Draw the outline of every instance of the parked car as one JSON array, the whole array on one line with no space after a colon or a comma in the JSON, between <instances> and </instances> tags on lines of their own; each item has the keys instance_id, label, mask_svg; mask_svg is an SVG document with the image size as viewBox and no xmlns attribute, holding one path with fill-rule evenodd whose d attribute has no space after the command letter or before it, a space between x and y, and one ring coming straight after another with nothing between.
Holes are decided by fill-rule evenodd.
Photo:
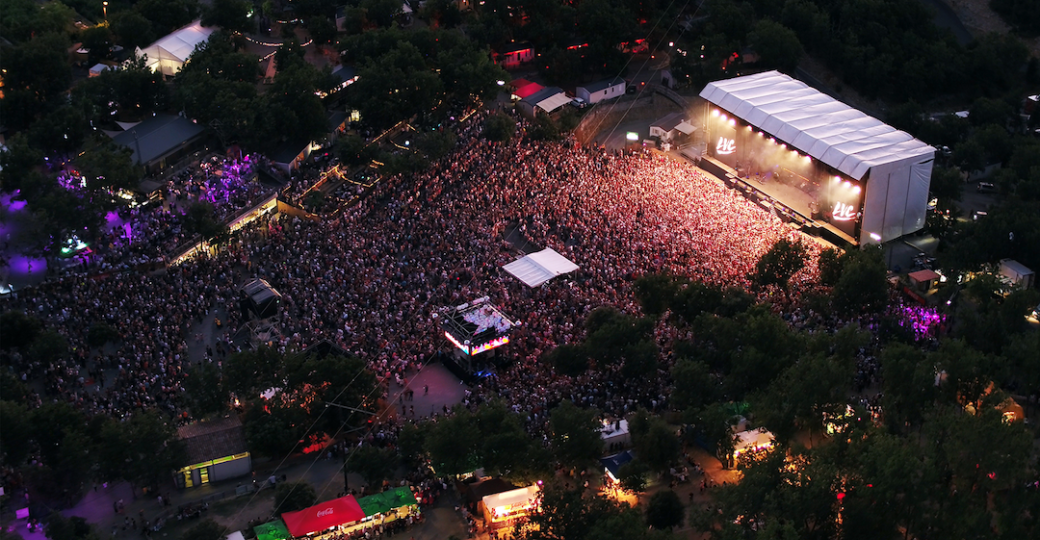
<instances>
[{"instance_id":1,"label":"parked car","mask_svg":"<svg viewBox=\"0 0 1040 540\"><path fill-rule=\"evenodd\" d=\"M578 109L583 109L587 107L588 103L584 99L579 97L575 97L570 103L570 105Z\"/></svg>"},{"instance_id":2,"label":"parked car","mask_svg":"<svg viewBox=\"0 0 1040 540\"><path fill-rule=\"evenodd\" d=\"M983 193L988 193L995 192L996 188L993 183L985 182L979 182L976 188L978 192Z\"/></svg>"}]
</instances>

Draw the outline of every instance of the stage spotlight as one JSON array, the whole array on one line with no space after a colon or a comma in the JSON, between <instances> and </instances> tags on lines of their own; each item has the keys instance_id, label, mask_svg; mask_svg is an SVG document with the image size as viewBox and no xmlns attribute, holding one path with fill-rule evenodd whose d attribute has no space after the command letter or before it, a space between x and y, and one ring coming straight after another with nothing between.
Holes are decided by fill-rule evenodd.
<instances>
[{"instance_id":1,"label":"stage spotlight","mask_svg":"<svg viewBox=\"0 0 1040 540\"><path fill-rule=\"evenodd\" d=\"M727 116L725 114L721 114L723 115L720 115L720 119L724 122L727 120Z\"/></svg>"},{"instance_id":2,"label":"stage spotlight","mask_svg":"<svg viewBox=\"0 0 1040 540\"><path fill-rule=\"evenodd\" d=\"M804 157L806 161L810 161L811 163L811 156L808 155L804 156Z\"/></svg>"},{"instance_id":3,"label":"stage spotlight","mask_svg":"<svg viewBox=\"0 0 1040 540\"><path fill-rule=\"evenodd\" d=\"M841 180L839 176L835 176L834 175L833 180L835 183L839 183Z\"/></svg>"},{"instance_id":4,"label":"stage spotlight","mask_svg":"<svg viewBox=\"0 0 1040 540\"><path fill-rule=\"evenodd\" d=\"M720 111L718 109L714 109L711 113L712 116L717 117L720 115Z\"/></svg>"},{"instance_id":5,"label":"stage spotlight","mask_svg":"<svg viewBox=\"0 0 1040 540\"><path fill-rule=\"evenodd\" d=\"M853 187L853 193L858 195L861 191L861 187L857 185Z\"/></svg>"},{"instance_id":6,"label":"stage spotlight","mask_svg":"<svg viewBox=\"0 0 1040 540\"><path fill-rule=\"evenodd\" d=\"M851 183L848 181L844 181L842 184L843 187L847 188L851 187Z\"/></svg>"},{"instance_id":7,"label":"stage spotlight","mask_svg":"<svg viewBox=\"0 0 1040 540\"><path fill-rule=\"evenodd\" d=\"M735 119L730 119L729 121L729 125L731 126L735 126L736 124L736 123Z\"/></svg>"}]
</instances>

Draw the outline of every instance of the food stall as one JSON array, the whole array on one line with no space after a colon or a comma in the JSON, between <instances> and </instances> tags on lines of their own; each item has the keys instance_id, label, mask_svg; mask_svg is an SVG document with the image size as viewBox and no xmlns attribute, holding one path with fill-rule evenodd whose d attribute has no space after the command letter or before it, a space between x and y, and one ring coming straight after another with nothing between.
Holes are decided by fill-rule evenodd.
<instances>
[{"instance_id":1,"label":"food stall","mask_svg":"<svg viewBox=\"0 0 1040 540\"><path fill-rule=\"evenodd\" d=\"M320 503L300 511L283 513L281 516L290 534L297 538L327 531L334 528L342 532L344 526L351 526L364 519L365 515L357 501L351 494L343 497Z\"/></svg>"},{"instance_id":2,"label":"food stall","mask_svg":"<svg viewBox=\"0 0 1040 540\"><path fill-rule=\"evenodd\" d=\"M254 531L256 535L256 540L288 540L291 536L284 522L280 518L276 520L254 527Z\"/></svg>"},{"instance_id":3,"label":"food stall","mask_svg":"<svg viewBox=\"0 0 1040 540\"><path fill-rule=\"evenodd\" d=\"M360 498L358 503L365 515L363 522L382 523L389 523L401 519L406 519L409 515L418 514L418 504L410 487L399 487L394 489Z\"/></svg>"},{"instance_id":4,"label":"food stall","mask_svg":"<svg viewBox=\"0 0 1040 540\"><path fill-rule=\"evenodd\" d=\"M537 484L528 487L486 496L481 500L480 507L482 511L487 529L491 530L511 527L517 519L525 517L533 510L537 509L539 504L538 499L540 488Z\"/></svg>"}]
</instances>

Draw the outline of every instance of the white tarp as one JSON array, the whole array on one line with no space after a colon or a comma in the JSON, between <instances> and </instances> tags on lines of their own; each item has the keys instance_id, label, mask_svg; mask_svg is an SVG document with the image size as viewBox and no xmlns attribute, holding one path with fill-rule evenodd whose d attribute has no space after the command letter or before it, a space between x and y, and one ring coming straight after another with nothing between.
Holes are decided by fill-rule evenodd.
<instances>
[{"instance_id":1,"label":"white tarp","mask_svg":"<svg viewBox=\"0 0 1040 540\"><path fill-rule=\"evenodd\" d=\"M692 133L697 129L692 125L685 120L678 124L675 129L687 135Z\"/></svg>"},{"instance_id":2,"label":"white tarp","mask_svg":"<svg viewBox=\"0 0 1040 540\"><path fill-rule=\"evenodd\" d=\"M505 270L531 287L536 287L557 276L575 271L580 267L549 247L543 250L523 257L504 266Z\"/></svg>"},{"instance_id":3,"label":"white tarp","mask_svg":"<svg viewBox=\"0 0 1040 540\"><path fill-rule=\"evenodd\" d=\"M143 49L137 48L137 55L147 55L147 65L154 71L160 71L164 75L175 75L188 60L198 44L207 42L210 36L216 29L204 27L197 20L192 23L160 39L151 45Z\"/></svg>"},{"instance_id":4,"label":"white tarp","mask_svg":"<svg viewBox=\"0 0 1040 540\"><path fill-rule=\"evenodd\" d=\"M570 102L572 99L563 93L558 93L543 100L538 103L537 106L548 113L550 113Z\"/></svg>"},{"instance_id":5,"label":"white tarp","mask_svg":"<svg viewBox=\"0 0 1040 540\"><path fill-rule=\"evenodd\" d=\"M866 180L860 236L861 243L874 241L875 234L883 242L917 231L924 226L930 180L935 152L933 147L776 70L757 74L709 83L699 95L750 124L856 180Z\"/></svg>"}]
</instances>

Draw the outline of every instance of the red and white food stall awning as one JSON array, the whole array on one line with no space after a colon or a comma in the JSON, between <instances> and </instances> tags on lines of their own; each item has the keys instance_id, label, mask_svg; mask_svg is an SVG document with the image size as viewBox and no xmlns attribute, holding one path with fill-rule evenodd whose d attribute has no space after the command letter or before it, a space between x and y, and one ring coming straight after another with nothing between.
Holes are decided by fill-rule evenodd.
<instances>
[{"instance_id":1,"label":"red and white food stall awning","mask_svg":"<svg viewBox=\"0 0 1040 540\"><path fill-rule=\"evenodd\" d=\"M284 513L281 516L288 530L293 537L299 537L318 532L337 526L352 523L365 518L365 514L356 500L353 496L350 495L321 503L300 511Z\"/></svg>"}]
</instances>

